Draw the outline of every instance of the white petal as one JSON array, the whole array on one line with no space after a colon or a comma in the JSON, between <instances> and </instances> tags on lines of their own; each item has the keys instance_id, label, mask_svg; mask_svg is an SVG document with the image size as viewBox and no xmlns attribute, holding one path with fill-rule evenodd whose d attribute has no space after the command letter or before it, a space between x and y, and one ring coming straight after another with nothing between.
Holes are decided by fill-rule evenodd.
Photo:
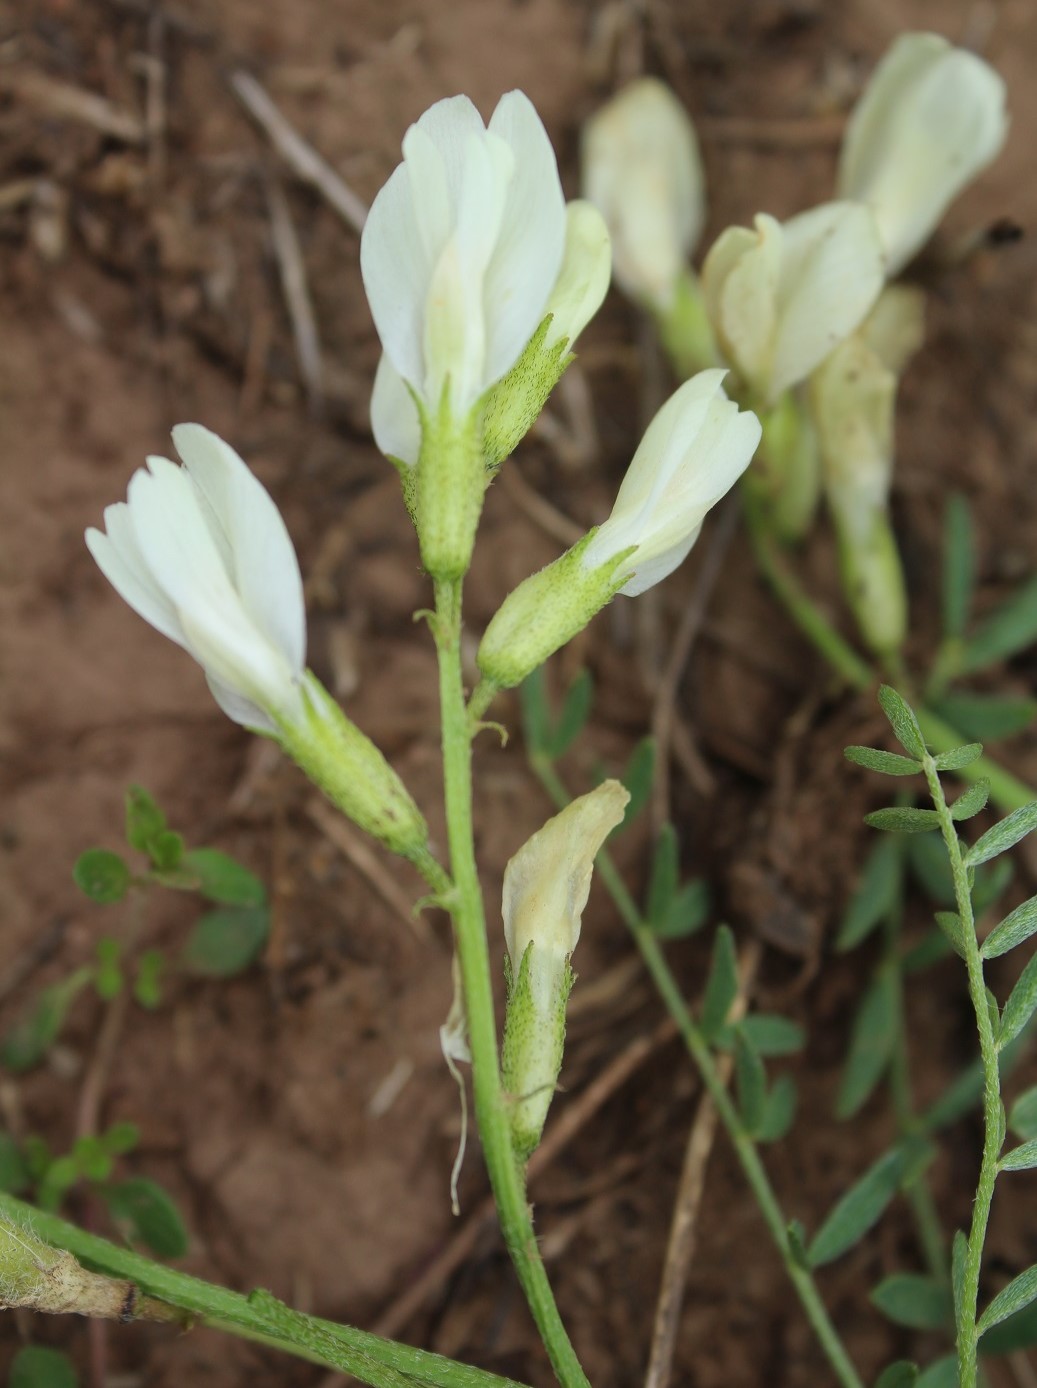
<instances>
[{"instance_id":1,"label":"white petal","mask_svg":"<svg viewBox=\"0 0 1037 1388\"><path fill-rule=\"evenodd\" d=\"M664 404L652 419L637 449L617 494L613 515L634 516L648 503L653 493L678 466L697 437L718 394L722 394L722 383L727 371L718 368L700 372L682 385Z\"/></svg>"},{"instance_id":2,"label":"white petal","mask_svg":"<svg viewBox=\"0 0 1037 1388\"><path fill-rule=\"evenodd\" d=\"M170 463L156 468L163 460L152 460L152 474L138 472L130 484L130 509L137 540L156 579L176 607L188 649L210 674L247 698L288 712L296 707L298 696L292 670L282 652L257 628L230 581L203 514L197 492L186 472Z\"/></svg>"},{"instance_id":3,"label":"white petal","mask_svg":"<svg viewBox=\"0 0 1037 1388\"><path fill-rule=\"evenodd\" d=\"M514 157L514 174L509 184L500 235L485 279L484 300L487 323L486 387L502 377L515 363L544 316L545 306L561 267L565 237L565 206L555 156L544 126L527 96L517 91L506 94L498 104L489 125L490 132L507 143Z\"/></svg>"},{"instance_id":4,"label":"white petal","mask_svg":"<svg viewBox=\"0 0 1037 1388\"><path fill-rule=\"evenodd\" d=\"M620 590L621 594L630 597L638 596L667 577L682 563L696 542L701 530L699 526L668 549L642 559L639 552L634 554L628 562L634 569L634 575Z\"/></svg>"},{"instance_id":5,"label":"white petal","mask_svg":"<svg viewBox=\"0 0 1037 1388\"><path fill-rule=\"evenodd\" d=\"M400 164L377 195L367 216L361 239L360 258L362 278L374 322L383 348L400 374L421 392L425 373L423 349L425 308L434 262L430 259L412 196L407 166Z\"/></svg>"},{"instance_id":6,"label":"white petal","mask_svg":"<svg viewBox=\"0 0 1037 1388\"><path fill-rule=\"evenodd\" d=\"M553 317L544 344L547 349L564 340L570 348L603 302L609 284L611 265L610 238L604 218L594 205L587 201L576 200L568 203L566 210L566 234L563 264L544 311Z\"/></svg>"},{"instance_id":7,"label":"white petal","mask_svg":"<svg viewBox=\"0 0 1037 1388\"><path fill-rule=\"evenodd\" d=\"M427 136L438 152L442 161L451 208L456 209L460 199L465 155L470 139L484 137L486 128L478 110L467 96L460 95L440 100L427 109L418 120L415 128Z\"/></svg>"},{"instance_id":8,"label":"white petal","mask_svg":"<svg viewBox=\"0 0 1037 1388\"><path fill-rule=\"evenodd\" d=\"M614 271L617 283L630 295L665 309L672 297L674 286L701 232L705 214L704 180L695 133L688 116L670 89L655 78L641 78L630 83L585 125L582 156L585 193L604 213L614 240Z\"/></svg>"},{"instance_id":9,"label":"white petal","mask_svg":"<svg viewBox=\"0 0 1037 1388\"><path fill-rule=\"evenodd\" d=\"M833 202L793 218L782 227L782 255L777 332L771 371L769 397L772 402L786 389L801 381L862 322L880 293L884 280L883 254L874 218L867 208L850 202Z\"/></svg>"},{"instance_id":10,"label":"white petal","mask_svg":"<svg viewBox=\"0 0 1037 1388\"><path fill-rule=\"evenodd\" d=\"M729 228L718 240L703 266L703 279L711 317L726 355L746 382L759 392L765 392L771 371L775 336L778 319L778 297L781 275L782 227L771 217L762 213L755 220L755 233L742 228Z\"/></svg>"},{"instance_id":11,"label":"white petal","mask_svg":"<svg viewBox=\"0 0 1037 1388\"><path fill-rule=\"evenodd\" d=\"M396 459L410 466L416 466L421 444L421 424L417 406L403 379L396 370L388 356L383 353L376 372L370 407L372 430L376 444L384 456Z\"/></svg>"},{"instance_id":12,"label":"white petal","mask_svg":"<svg viewBox=\"0 0 1037 1388\"><path fill-rule=\"evenodd\" d=\"M243 726L268 732L277 732L277 724L260 707L242 696L223 683L210 672L206 671L206 680L211 693L219 706L226 715Z\"/></svg>"},{"instance_id":13,"label":"white petal","mask_svg":"<svg viewBox=\"0 0 1037 1388\"><path fill-rule=\"evenodd\" d=\"M929 237L949 203L973 177L993 159L1003 144L1007 126L1004 82L990 66L968 51L952 48L946 40L934 34L902 35L876 69L848 124L840 162L839 183L840 195L869 203L875 213L887 257L887 273L893 277Z\"/></svg>"},{"instance_id":14,"label":"white petal","mask_svg":"<svg viewBox=\"0 0 1037 1388\"><path fill-rule=\"evenodd\" d=\"M87 530L85 538L90 552L105 576L128 605L161 633L180 645L186 647L186 639L174 605L156 582L138 546L128 505L124 502L106 507L104 516L107 534L93 528Z\"/></svg>"},{"instance_id":15,"label":"white petal","mask_svg":"<svg viewBox=\"0 0 1037 1388\"><path fill-rule=\"evenodd\" d=\"M293 673L301 676L305 663L306 632L303 587L295 550L282 517L273 499L237 453L214 433L195 423L175 426L172 436L190 477L208 503L229 541L232 557L232 582L254 624L282 654Z\"/></svg>"}]
</instances>

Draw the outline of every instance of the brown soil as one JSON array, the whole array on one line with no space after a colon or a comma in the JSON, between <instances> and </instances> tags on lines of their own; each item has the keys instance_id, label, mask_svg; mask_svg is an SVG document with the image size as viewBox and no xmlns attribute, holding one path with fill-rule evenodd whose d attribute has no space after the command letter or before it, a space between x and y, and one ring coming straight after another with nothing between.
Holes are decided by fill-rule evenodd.
<instances>
[{"instance_id":1,"label":"brown soil","mask_svg":"<svg viewBox=\"0 0 1037 1388\"><path fill-rule=\"evenodd\" d=\"M656 0L626 26L612 69L603 32L628 7L561 0L266 1L28 0L0 6L0 457L3 805L0 813L3 1027L34 991L86 961L119 912L85 903L69 877L77 853L94 843L118 847L125 786L145 784L192 840L225 846L262 874L274 897L274 933L263 964L231 983L176 982L158 1013L134 1009L106 1078L102 1121L136 1120L143 1136L126 1169L161 1180L181 1205L192 1237L184 1268L241 1289L261 1284L306 1310L374 1326L458 1231L447 1198L459 1103L436 1041L450 998L450 949L442 918L420 936L313 822L304 780L218 713L195 666L122 605L95 568L80 538L178 419L200 419L235 443L281 504L309 580L310 661L406 777L439 834L434 657L412 614L428 597L395 479L371 444L365 414L377 347L361 289L356 238L318 195L292 181L227 86L232 67L253 70L297 128L368 201L395 162L405 126L436 98L463 89L488 113L500 92L521 86L540 108L573 191L578 127L622 72L663 72L699 121L712 198L709 236L763 208L784 216L830 195L840 120L868 69L899 29L932 27L982 49L1009 82L1014 131L997 165L955 206L923 271L931 293L929 340L903 389L896 517L913 586L915 655L933 647L939 520L948 485L964 490L976 510L984 603L1035 564L1035 246L1025 240L954 261L963 236L1002 219L1026 227L1037 210L1032 164L1037 46L1030 2L768 0L723 6ZM788 1210L811 1227L890 1135L881 1102L849 1126L830 1116L862 965L827 946L868 839L860 817L882 791L841 761L844 744L882 736L872 701L841 696L756 578L743 540L736 537L680 693L679 711L706 768L696 787L675 763L671 794L686 870L705 875L739 936L768 939L762 982L809 1030L797 1127L767 1158ZM534 1182L532 1194L563 1313L596 1388L641 1382L678 1170L699 1087L676 1044L666 1041ZM724 1141L716 1142L675 1366L675 1383L808 1385L829 1377ZM661 372L629 307L613 296L582 346L600 444L588 462L566 460L534 438L508 466L580 526L602 517L653 397L640 382ZM586 786L597 761L618 768L649 722L668 638L697 582L709 533L684 570L648 599L615 606L559 661L553 679L588 664L600 690L590 730L568 761L572 783ZM0 1364L26 1336L70 1349L87 1383L318 1385L322 1371L225 1336L9 1319ZM498 1237L490 1231L397 1334L538 1385L551 1381ZM609 983L632 949L603 892L594 891L578 962L590 1002L574 1016L563 1079L571 1100L663 1013L646 981ZM2 1083L3 1126L68 1148L102 1013L83 997L47 1065ZM866 1303L881 1274L918 1264L908 1219L894 1216L823 1281L833 1314L866 1376L909 1346ZM549 812L514 736L506 749L478 743L478 839L488 902L497 900L506 859ZM501 483L490 496L468 599L473 639L513 583L558 551ZM308 410L273 254L266 188L284 189L315 304L327 386L323 413ZM933 1096L971 1052L960 974L945 965L911 996L919 1095ZM98 94L138 119L162 106L142 145L57 113L25 72ZM947 1223L968 1216L977 1132L964 1124L933 1170ZM1013 1269L1033 1260L1021 1184L996 1209L991 1255ZM195 916L179 897L149 906L142 938L175 951ZM821 536L804 560L815 590L838 612L831 544ZM689 996L698 991L708 944L695 940L671 954ZM487 1190L479 1153L470 1149L461 1184L465 1213ZM648 825L620 846L627 880L640 887ZM1016 772L1037 780L1037 742L1012 747ZM69 1217L103 1229L101 1211L73 1199Z\"/></svg>"}]
</instances>

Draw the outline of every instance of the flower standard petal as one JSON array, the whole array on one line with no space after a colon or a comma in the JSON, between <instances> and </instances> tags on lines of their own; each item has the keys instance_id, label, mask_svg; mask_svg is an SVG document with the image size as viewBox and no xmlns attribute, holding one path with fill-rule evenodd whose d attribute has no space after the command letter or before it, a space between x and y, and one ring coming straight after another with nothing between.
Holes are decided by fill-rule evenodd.
<instances>
[{"instance_id":1,"label":"flower standard petal","mask_svg":"<svg viewBox=\"0 0 1037 1388\"><path fill-rule=\"evenodd\" d=\"M839 186L841 196L868 203L875 214L886 254L888 276L896 275L926 241L952 200L998 153L1006 136L1005 83L989 65L969 51L953 48L946 39L933 33L902 34L879 64L850 119L840 156Z\"/></svg>"},{"instance_id":2,"label":"flower standard petal","mask_svg":"<svg viewBox=\"0 0 1037 1388\"><path fill-rule=\"evenodd\" d=\"M104 575L128 605L161 633L186 649L186 638L174 605L155 580L138 545L128 504L116 503L106 508L104 514L106 533L91 527L85 533L87 547Z\"/></svg>"},{"instance_id":3,"label":"flower standard petal","mask_svg":"<svg viewBox=\"0 0 1037 1388\"><path fill-rule=\"evenodd\" d=\"M303 585L295 551L280 511L258 479L234 450L213 432L195 423L175 426L172 437L190 478L211 508L230 545L232 583L253 622L282 653L295 676L301 676L305 664L306 630Z\"/></svg>"},{"instance_id":4,"label":"flower standard petal","mask_svg":"<svg viewBox=\"0 0 1037 1388\"><path fill-rule=\"evenodd\" d=\"M849 202L832 202L793 218L783 226L781 284L769 396L774 401L781 392L805 379L815 367L861 323L877 299L884 282L884 259L877 226L869 209Z\"/></svg>"},{"instance_id":5,"label":"flower standard petal","mask_svg":"<svg viewBox=\"0 0 1037 1388\"><path fill-rule=\"evenodd\" d=\"M565 243L566 211L555 156L544 126L529 99L517 90L502 97L490 120L489 133L503 140L514 156L514 173L509 183L500 232L486 275L484 289L488 330L485 387L494 383L514 365L542 319L547 300L561 268Z\"/></svg>"}]
</instances>

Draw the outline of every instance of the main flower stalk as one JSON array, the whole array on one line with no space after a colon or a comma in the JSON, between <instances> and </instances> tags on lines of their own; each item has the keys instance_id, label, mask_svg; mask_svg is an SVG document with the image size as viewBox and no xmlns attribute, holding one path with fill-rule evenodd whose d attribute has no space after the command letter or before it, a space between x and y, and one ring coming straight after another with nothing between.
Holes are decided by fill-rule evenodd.
<instances>
[{"instance_id":1,"label":"main flower stalk","mask_svg":"<svg viewBox=\"0 0 1037 1388\"><path fill-rule=\"evenodd\" d=\"M453 889L446 902L453 918L467 1019L476 1117L506 1245L556 1374L563 1388L590 1388L561 1321L536 1242L520 1164L513 1149L508 1108L499 1070L496 1024L482 894L475 861L472 811L471 726L465 704L460 651L461 619L461 582L437 582L433 631L438 655L447 831Z\"/></svg>"}]
</instances>

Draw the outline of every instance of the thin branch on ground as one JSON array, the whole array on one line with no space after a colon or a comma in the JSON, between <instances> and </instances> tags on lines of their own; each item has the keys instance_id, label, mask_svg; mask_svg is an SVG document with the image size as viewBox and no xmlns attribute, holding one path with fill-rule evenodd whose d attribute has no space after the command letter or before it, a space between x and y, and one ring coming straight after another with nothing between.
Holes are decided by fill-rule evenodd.
<instances>
[{"instance_id":1,"label":"thin branch on ground","mask_svg":"<svg viewBox=\"0 0 1037 1388\"><path fill-rule=\"evenodd\" d=\"M308 285L304 259L299 241L283 189L275 176L266 181L265 191L270 220L272 242L278 266L282 288L291 323L294 345L311 417L318 418L323 414L324 400L322 355L313 304Z\"/></svg>"},{"instance_id":2,"label":"thin branch on ground","mask_svg":"<svg viewBox=\"0 0 1037 1388\"><path fill-rule=\"evenodd\" d=\"M287 120L259 81L245 70L237 69L230 73L228 80L233 91L252 117L261 127L281 156L300 180L315 188L353 231L361 232L367 215L367 207L324 158L307 143Z\"/></svg>"}]
</instances>

